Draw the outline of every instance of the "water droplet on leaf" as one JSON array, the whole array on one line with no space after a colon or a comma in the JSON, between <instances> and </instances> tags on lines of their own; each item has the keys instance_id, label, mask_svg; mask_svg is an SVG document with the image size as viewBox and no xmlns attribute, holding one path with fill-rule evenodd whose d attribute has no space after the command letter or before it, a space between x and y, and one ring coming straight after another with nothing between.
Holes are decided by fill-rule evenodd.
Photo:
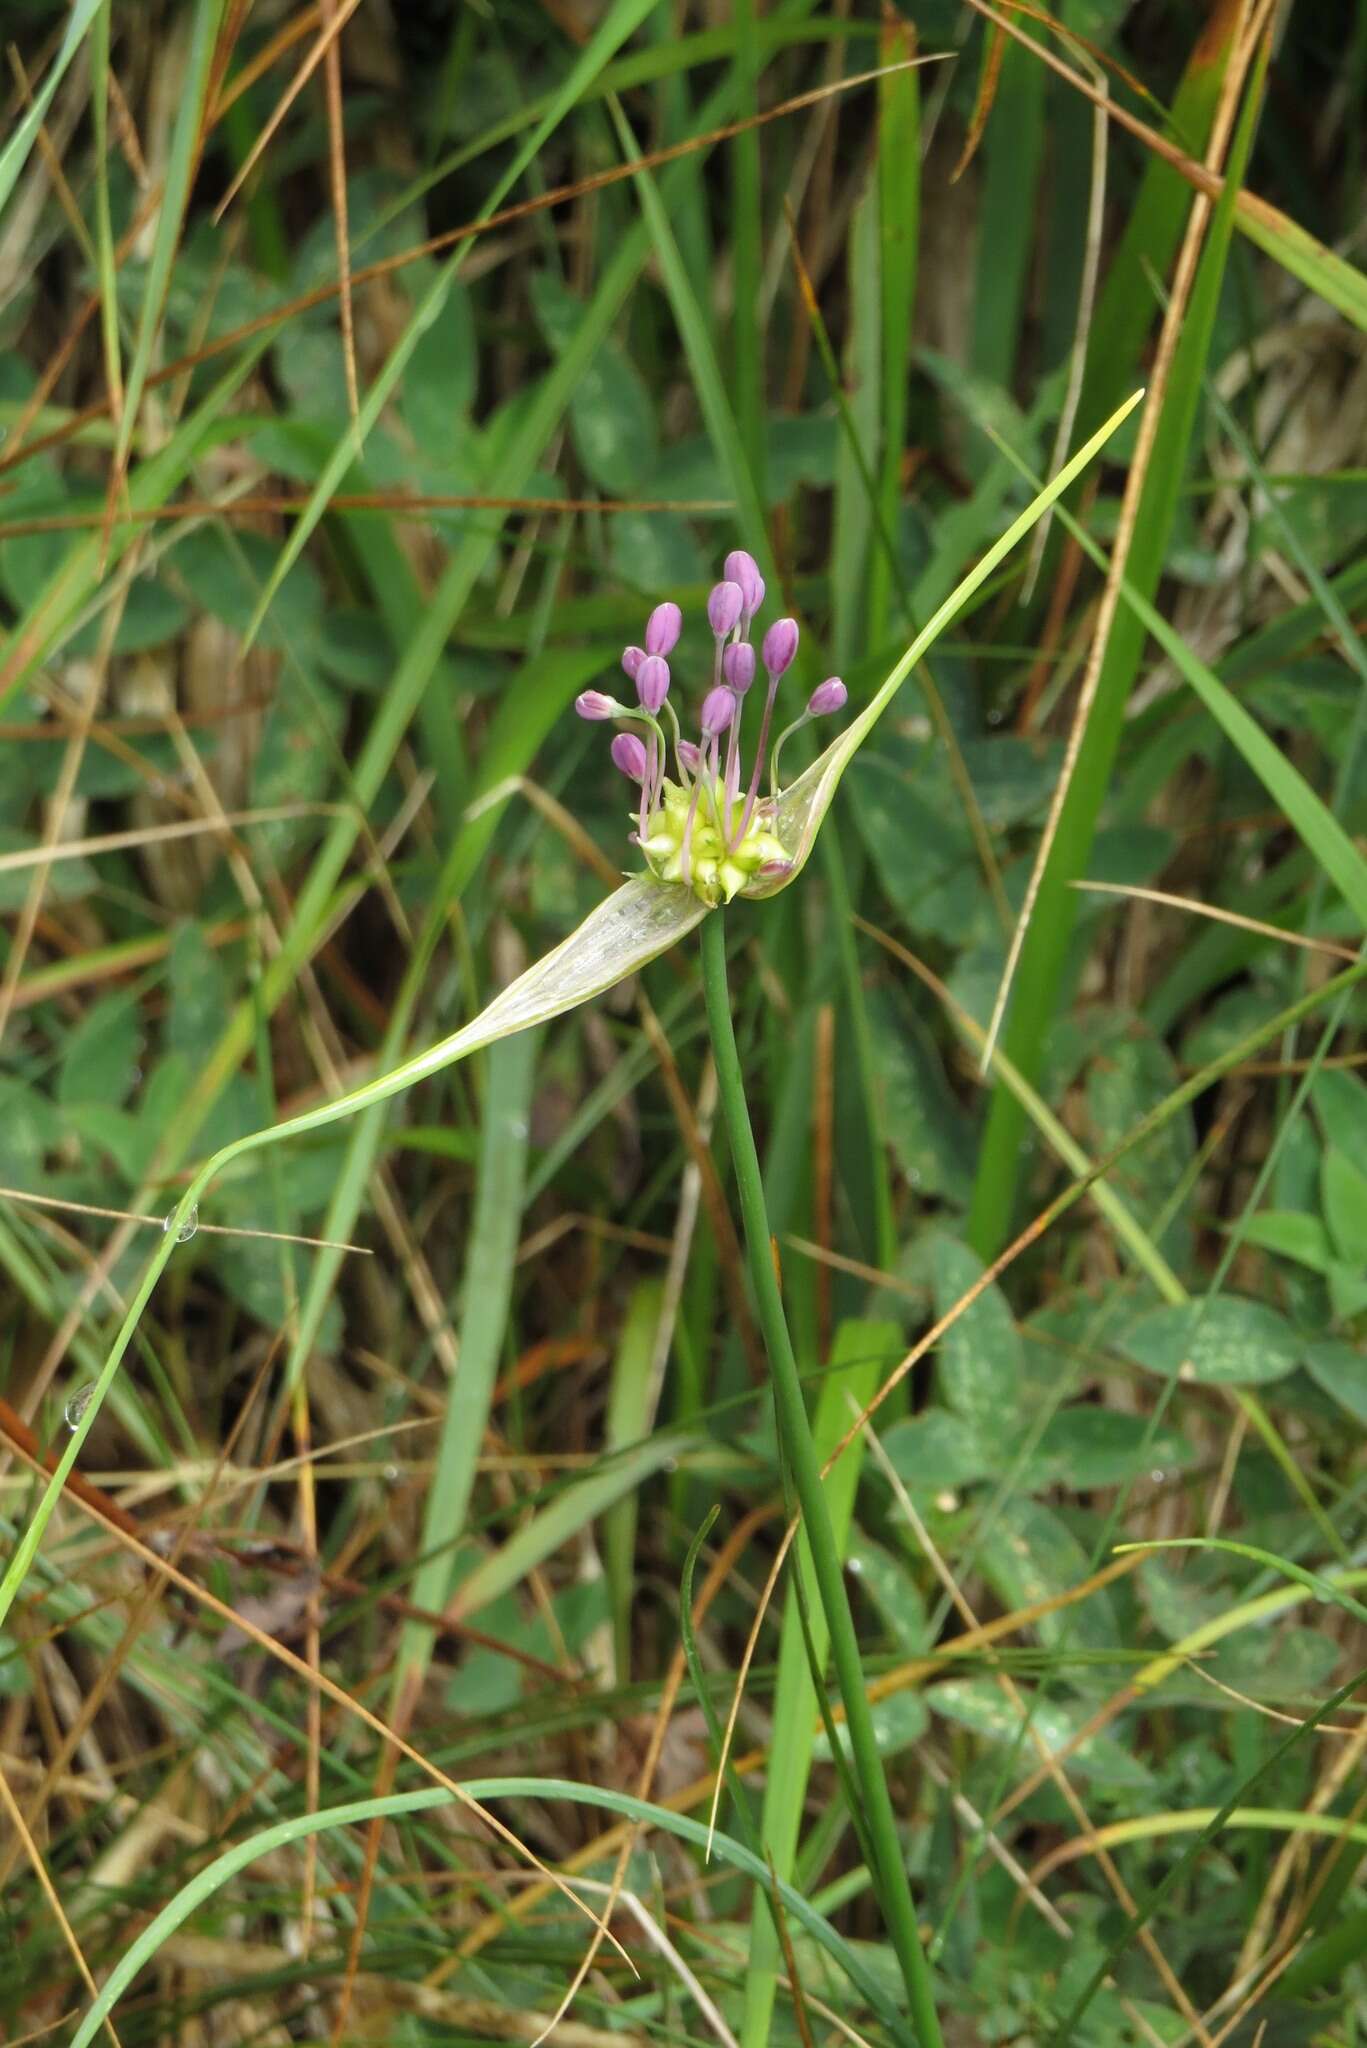
<instances>
[{"instance_id":1,"label":"water droplet on leaf","mask_svg":"<svg viewBox=\"0 0 1367 2048\"><path fill-rule=\"evenodd\" d=\"M179 1244L188 1242L196 1235L198 1227L198 1205L193 1205L176 1230L176 1240ZM177 1212L173 1211L163 1221L163 1233L169 1233L175 1224Z\"/></svg>"},{"instance_id":2,"label":"water droplet on leaf","mask_svg":"<svg viewBox=\"0 0 1367 2048\"><path fill-rule=\"evenodd\" d=\"M95 1383L91 1381L81 1386L66 1403L64 1409L64 1419L68 1429L74 1432L79 1426L95 1394Z\"/></svg>"}]
</instances>

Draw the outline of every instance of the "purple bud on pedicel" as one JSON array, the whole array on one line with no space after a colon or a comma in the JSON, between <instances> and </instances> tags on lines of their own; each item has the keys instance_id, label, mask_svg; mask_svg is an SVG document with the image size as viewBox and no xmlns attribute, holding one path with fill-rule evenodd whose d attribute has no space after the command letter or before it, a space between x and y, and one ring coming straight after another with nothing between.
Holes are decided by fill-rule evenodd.
<instances>
[{"instance_id":1,"label":"purple bud on pedicel","mask_svg":"<svg viewBox=\"0 0 1367 2048\"><path fill-rule=\"evenodd\" d=\"M624 648L621 659L621 665L628 678L634 681L642 664L647 657L644 650L633 645Z\"/></svg>"},{"instance_id":2,"label":"purple bud on pedicel","mask_svg":"<svg viewBox=\"0 0 1367 2048\"><path fill-rule=\"evenodd\" d=\"M635 734L623 732L613 738L610 751L613 762L624 775L638 783L643 783L647 772L647 756L644 744Z\"/></svg>"},{"instance_id":3,"label":"purple bud on pedicel","mask_svg":"<svg viewBox=\"0 0 1367 2048\"><path fill-rule=\"evenodd\" d=\"M844 707L848 699L848 692L841 678L833 676L825 680L812 692L807 705L807 714L812 717L819 717L838 711Z\"/></svg>"},{"instance_id":4,"label":"purple bud on pedicel","mask_svg":"<svg viewBox=\"0 0 1367 2048\"><path fill-rule=\"evenodd\" d=\"M734 550L726 556L723 573L726 579L737 584L742 593L745 616L751 619L762 605L765 593L765 584L754 558L745 550Z\"/></svg>"},{"instance_id":5,"label":"purple bud on pedicel","mask_svg":"<svg viewBox=\"0 0 1367 2048\"><path fill-rule=\"evenodd\" d=\"M607 721L616 717L622 708L615 699L600 691L586 690L575 699L575 709L579 716L589 721Z\"/></svg>"},{"instance_id":6,"label":"purple bud on pedicel","mask_svg":"<svg viewBox=\"0 0 1367 2048\"><path fill-rule=\"evenodd\" d=\"M667 662L659 654L650 654L642 661L635 678L638 698L643 708L652 715L657 714L665 701L670 685L670 670Z\"/></svg>"},{"instance_id":7,"label":"purple bud on pedicel","mask_svg":"<svg viewBox=\"0 0 1367 2048\"><path fill-rule=\"evenodd\" d=\"M724 732L731 722L736 706L736 699L730 690L723 686L718 686L708 692L702 706L701 727L704 738L713 738Z\"/></svg>"},{"instance_id":8,"label":"purple bud on pedicel","mask_svg":"<svg viewBox=\"0 0 1367 2048\"><path fill-rule=\"evenodd\" d=\"M713 587L707 602L707 613L712 632L719 638L724 638L734 629L740 619L744 603L743 593L739 584L724 580Z\"/></svg>"},{"instance_id":9,"label":"purple bud on pedicel","mask_svg":"<svg viewBox=\"0 0 1367 2048\"><path fill-rule=\"evenodd\" d=\"M723 673L726 683L737 696L743 696L751 686L755 677L756 659L753 647L748 642L736 642L727 647L723 653L722 664Z\"/></svg>"},{"instance_id":10,"label":"purple bud on pedicel","mask_svg":"<svg viewBox=\"0 0 1367 2048\"><path fill-rule=\"evenodd\" d=\"M664 656L670 653L678 641L682 626L682 616L679 606L671 601L665 601L655 607L646 623L645 646L647 655Z\"/></svg>"},{"instance_id":11,"label":"purple bud on pedicel","mask_svg":"<svg viewBox=\"0 0 1367 2048\"><path fill-rule=\"evenodd\" d=\"M794 660L798 648L799 631L796 622L790 618L781 618L773 623L765 634L762 646L762 658L765 669L771 677L777 678L783 675Z\"/></svg>"},{"instance_id":12,"label":"purple bud on pedicel","mask_svg":"<svg viewBox=\"0 0 1367 2048\"><path fill-rule=\"evenodd\" d=\"M681 739L678 744L677 752L681 763L691 774L700 771L702 763L701 751L697 744L691 741Z\"/></svg>"}]
</instances>

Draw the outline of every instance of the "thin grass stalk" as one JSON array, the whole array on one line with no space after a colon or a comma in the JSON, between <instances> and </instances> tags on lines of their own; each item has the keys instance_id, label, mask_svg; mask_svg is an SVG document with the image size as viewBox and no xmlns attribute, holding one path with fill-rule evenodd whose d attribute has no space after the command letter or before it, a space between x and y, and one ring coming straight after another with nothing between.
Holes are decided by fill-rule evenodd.
<instances>
[{"instance_id":1,"label":"thin grass stalk","mask_svg":"<svg viewBox=\"0 0 1367 2048\"><path fill-rule=\"evenodd\" d=\"M921 1944L913 1900L866 1691L861 1656L774 1264L761 1174L732 1020L726 961L726 918L720 910L703 921L701 938L704 994L723 1114L735 1171L753 1290L769 1363L778 1427L801 1512L847 1722L855 1775L865 1802L865 1820L874 1852L879 1900L906 1989L910 2018L922 2048L941 2048L942 2041L929 1966Z\"/></svg>"}]
</instances>

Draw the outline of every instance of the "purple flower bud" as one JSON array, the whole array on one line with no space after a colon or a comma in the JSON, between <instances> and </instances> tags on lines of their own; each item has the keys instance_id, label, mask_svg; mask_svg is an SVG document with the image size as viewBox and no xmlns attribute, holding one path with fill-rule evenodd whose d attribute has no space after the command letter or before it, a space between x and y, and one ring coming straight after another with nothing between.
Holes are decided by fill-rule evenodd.
<instances>
[{"instance_id":1,"label":"purple flower bud","mask_svg":"<svg viewBox=\"0 0 1367 2048\"><path fill-rule=\"evenodd\" d=\"M575 709L579 716L590 721L607 721L617 717L622 708L614 698L598 690L586 690L575 699Z\"/></svg>"},{"instance_id":2,"label":"purple flower bud","mask_svg":"<svg viewBox=\"0 0 1367 2048\"><path fill-rule=\"evenodd\" d=\"M677 750L681 764L691 773L696 773L702 766L702 757L700 748L692 741L680 739Z\"/></svg>"},{"instance_id":3,"label":"purple flower bud","mask_svg":"<svg viewBox=\"0 0 1367 2048\"><path fill-rule=\"evenodd\" d=\"M847 687L839 677L832 676L817 686L808 700L807 712L810 717L819 717L838 711L844 707L848 699Z\"/></svg>"},{"instance_id":4,"label":"purple flower bud","mask_svg":"<svg viewBox=\"0 0 1367 2048\"><path fill-rule=\"evenodd\" d=\"M621 659L621 665L628 678L634 681L641 665L646 658L645 650L632 645L624 648Z\"/></svg>"},{"instance_id":5,"label":"purple flower bud","mask_svg":"<svg viewBox=\"0 0 1367 2048\"><path fill-rule=\"evenodd\" d=\"M725 649L722 659L723 674L727 684L737 696L743 696L750 688L755 676L756 659L753 647L748 642L735 642Z\"/></svg>"},{"instance_id":6,"label":"purple flower bud","mask_svg":"<svg viewBox=\"0 0 1367 2048\"><path fill-rule=\"evenodd\" d=\"M724 565L724 577L740 586L742 594L745 617L752 618L764 602L765 584L754 558L745 550L735 550L727 555Z\"/></svg>"},{"instance_id":7,"label":"purple flower bud","mask_svg":"<svg viewBox=\"0 0 1367 2048\"><path fill-rule=\"evenodd\" d=\"M624 775L638 783L643 783L647 772L647 754L643 743L635 734L624 732L614 736L610 751L613 762Z\"/></svg>"},{"instance_id":8,"label":"purple flower bud","mask_svg":"<svg viewBox=\"0 0 1367 2048\"><path fill-rule=\"evenodd\" d=\"M648 655L664 656L670 653L678 641L682 626L682 615L677 604L666 600L654 608L647 622L645 637L645 647Z\"/></svg>"},{"instance_id":9,"label":"purple flower bud","mask_svg":"<svg viewBox=\"0 0 1367 2048\"><path fill-rule=\"evenodd\" d=\"M642 661L635 678L638 698L643 708L652 715L657 714L665 701L670 685L670 670L667 662L659 654L650 654Z\"/></svg>"},{"instance_id":10,"label":"purple flower bud","mask_svg":"<svg viewBox=\"0 0 1367 2048\"><path fill-rule=\"evenodd\" d=\"M727 636L739 622L744 604L743 594L740 585L729 581L723 581L713 587L707 602L707 614L712 631L719 639Z\"/></svg>"},{"instance_id":11,"label":"purple flower bud","mask_svg":"<svg viewBox=\"0 0 1367 2048\"><path fill-rule=\"evenodd\" d=\"M777 678L783 675L794 660L798 648L799 632L796 622L790 618L781 618L773 623L765 634L762 646L762 658L765 669L771 677Z\"/></svg>"},{"instance_id":12,"label":"purple flower bud","mask_svg":"<svg viewBox=\"0 0 1367 2048\"><path fill-rule=\"evenodd\" d=\"M718 686L709 691L703 702L701 720L702 735L706 739L713 738L725 731L731 722L736 706L736 699L730 690L724 686Z\"/></svg>"}]
</instances>

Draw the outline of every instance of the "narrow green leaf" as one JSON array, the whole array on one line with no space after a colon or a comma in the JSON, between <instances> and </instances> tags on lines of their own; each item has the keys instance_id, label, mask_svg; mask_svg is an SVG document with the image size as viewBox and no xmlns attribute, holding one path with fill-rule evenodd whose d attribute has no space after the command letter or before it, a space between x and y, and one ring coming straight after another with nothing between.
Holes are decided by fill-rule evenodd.
<instances>
[{"instance_id":1,"label":"narrow green leaf","mask_svg":"<svg viewBox=\"0 0 1367 2048\"><path fill-rule=\"evenodd\" d=\"M1043 514L1090 463L1143 396L1140 390L1124 403L1057 473L934 611L867 706L780 797L775 828L793 865L783 875L759 878L745 893L756 898L772 895L795 878L809 858L817 832L848 764L911 671L973 596Z\"/></svg>"},{"instance_id":2,"label":"narrow green leaf","mask_svg":"<svg viewBox=\"0 0 1367 2048\"><path fill-rule=\"evenodd\" d=\"M197 163L201 137L206 129L206 101L211 67L222 16L223 0L197 0L184 68L177 97L177 113L164 175L156 228L145 276L141 311L126 383L114 455L115 471L123 466L130 448L162 318L185 211Z\"/></svg>"},{"instance_id":3,"label":"narrow green leaf","mask_svg":"<svg viewBox=\"0 0 1367 2048\"><path fill-rule=\"evenodd\" d=\"M465 1265L458 1367L446 1390L446 1408L432 1477L425 1502L420 1549L424 1560L413 1580L412 1604L430 1612L443 1612L451 1595L455 1545L465 1527L477 1462L484 1441L509 1312L521 1222L530 1107L538 1039L536 1033L520 1033L492 1047L481 1114L480 1160ZM427 1668L435 1638L427 1624L412 1622L406 1627L396 1663L394 1692Z\"/></svg>"},{"instance_id":4,"label":"narrow green leaf","mask_svg":"<svg viewBox=\"0 0 1367 2048\"><path fill-rule=\"evenodd\" d=\"M115 1965L72 2038L71 2048L87 2048L122 1996L180 1926L243 1868L306 1838L401 1815L424 1812L450 1803L452 1794L435 1787L354 1801L318 1812L297 1814L236 1844L195 1875L135 1937ZM609 1811L702 1848L709 1844L709 1830L692 1818L618 1792L576 1782L536 1777L495 1777L473 1780L461 1788L471 1799L486 1803L501 1799L564 1801ZM784 1910L823 1948L905 2048L911 2048L907 2028L874 1972L797 1890L779 1882ZM719 1832L710 1836L712 1852L762 1885L773 1882L762 1858Z\"/></svg>"},{"instance_id":5,"label":"narrow green leaf","mask_svg":"<svg viewBox=\"0 0 1367 2048\"><path fill-rule=\"evenodd\" d=\"M60 46L46 77L23 118L0 153L0 212L4 208L26 162L59 85L88 32L95 16L102 6L112 5L112 0L76 0Z\"/></svg>"},{"instance_id":6,"label":"narrow green leaf","mask_svg":"<svg viewBox=\"0 0 1367 2048\"><path fill-rule=\"evenodd\" d=\"M1002 1043L1025 1080L1037 1086L1058 1003L1078 910L1077 894L1069 885L1085 871L1118 746L1125 711L1144 647L1144 630L1130 611L1117 606L1106 639L1088 721L1042 868L1030 925L1021 949ZM1230 154L1224 193L1212 216L1169 376L1135 515L1127 562L1130 583L1148 600L1157 588L1170 541L1221 295L1235 207L1261 98L1262 67L1250 86ZM999 1086L993 1092L970 1213L969 1240L984 1259L995 1255L1011 1224L1023 1162L1024 1113L1010 1092Z\"/></svg>"},{"instance_id":7,"label":"narrow green leaf","mask_svg":"<svg viewBox=\"0 0 1367 2048\"><path fill-rule=\"evenodd\" d=\"M795 1586L791 1585L785 1602L760 1832L774 1872L783 1879L792 1876L814 1750L817 1703ZM886 1361L902 1348L895 1325L866 1321L847 1321L837 1331L812 1426L817 1455L823 1462L847 1432L853 1405L861 1409L874 1392ZM741 2048L763 2048L770 2038L782 1952L766 1897L757 1895L752 1906L750 1942L740 2040ZM863 1453L862 1437L823 1481L835 1541L842 1557L846 1556ZM809 1615L812 1653L819 1668L825 1665L830 1633L818 1604ZM810 1556L800 1554L792 1568L811 1574Z\"/></svg>"}]
</instances>

